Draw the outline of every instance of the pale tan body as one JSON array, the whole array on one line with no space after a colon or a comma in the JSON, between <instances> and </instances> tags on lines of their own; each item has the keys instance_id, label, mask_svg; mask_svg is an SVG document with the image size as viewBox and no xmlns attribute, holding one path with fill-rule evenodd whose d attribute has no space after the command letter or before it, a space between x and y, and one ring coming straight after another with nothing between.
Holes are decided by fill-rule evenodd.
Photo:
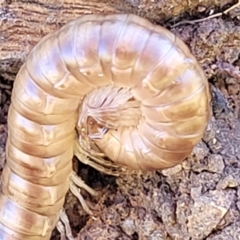
<instances>
[{"instance_id":1,"label":"pale tan body","mask_svg":"<svg viewBox=\"0 0 240 240\"><path fill-rule=\"evenodd\" d=\"M82 148L86 147L86 153L95 144L99 149L95 148L94 153L102 153L114 162L138 170L154 170L170 167L179 163L190 154L193 148L203 136L209 117L209 106L210 98L208 84L203 72L185 44L178 38L167 30L134 15L110 15L106 16L88 15L71 22L56 32L46 36L35 46L16 78L12 95L12 104L9 110L9 135L7 145L7 163L2 174L2 193L0 197L0 238L4 240L9 239L50 239L51 233L57 222L69 187L74 149L75 128L78 128Z\"/></svg>"}]
</instances>

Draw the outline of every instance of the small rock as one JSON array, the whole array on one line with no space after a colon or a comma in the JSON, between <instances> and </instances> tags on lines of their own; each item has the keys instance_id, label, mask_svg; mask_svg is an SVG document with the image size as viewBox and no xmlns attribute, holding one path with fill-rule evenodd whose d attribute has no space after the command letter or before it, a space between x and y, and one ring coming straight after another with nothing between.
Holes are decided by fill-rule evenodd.
<instances>
[{"instance_id":1,"label":"small rock","mask_svg":"<svg viewBox=\"0 0 240 240\"><path fill-rule=\"evenodd\" d=\"M128 218L124 220L121 226L121 227L123 231L124 232L128 235L130 236L133 235L136 230L136 228L134 220L133 220L129 218Z\"/></svg>"},{"instance_id":2,"label":"small rock","mask_svg":"<svg viewBox=\"0 0 240 240\"><path fill-rule=\"evenodd\" d=\"M190 193L193 200L194 198L194 200L199 198L201 196L202 192L202 186L198 186L196 187L192 187L190 191Z\"/></svg>"},{"instance_id":3,"label":"small rock","mask_svg":"<svg viewBox=\"0 0 240 240\"><path fill-rule=\"evenodd\" d=\"M209 151L209 150L203 142L198 143L196 146L195 146L193 150L193 155L194 153L197 159L202 159L208 155Z\"/></svg>"},{"instance_id":4,"label":"small rock","mask_svg":"<svg viewBox=\"0 0 240 240\"><path fill-rule=\"evenodd\" d=\"M224 169L225 166L221 155L217 154L213 154L209 156L208 161L208 170L211 172L218 173L222 173Z\"/></svg>"},{"instance_id":5,"label":"small rock","mask_svg":"<svg viewBox=\"0 0 240 240\"><path fill-rule=\"evenodd\" d=\"M235 179L233 176L229 175L227 176L221 181L217 184L217 189L225 189L229 187L229 188L233 188L238 186L239 182L238 184L239 180L238 182L239 179Z\"/></svg>"},{"instance_id":6,"label":"small rock","mask_svg":"<svg viewBox=\"0 0 240 240\"><path fill-rule=\"evenodd\" d=\"M240 223L239 221L235 223L234 223L222 230L222 231L215 234L213 234L213 236L208 237L207 240L220 240L218 239L227 240L239 240L240 238Z\"/></svg>"},{"instance_id":7,"label":"small rock","mask_svg":"<svg viewBox=\"0 0 240 240\"><path fill-rule=\"evenodd\" d=\"M188 218L188 231L192 238L196 240L200 240L204 238L210 234L217 226L227 212L233 200L234 194L230 191L214 190L198 198L195 202L192 208L192 214Z\"/></svg>"},{"instance_id":8,"label":"small rock","mask_svg":"<svg viewBox=\"0 0 240 240\"><path fill-rule=\"evenodd\" d=\"M169 176L174 175L178 173L182 170L182 168L180 164L179 164L175 166L174 167L162 170L162 174L165 176Z\"/></svg>"},{"instance_id":9,"label":"small rock","mask_svg":"<svg viewBox=\"0 0 240 240\"><path fill-rule=\"evenodd\" d=\"M213 154L208 157L200 159L199 160L199 161L194 164L192 168L193 168L193 170L197 172L201 172L205 170L209 172L216 173L222 173L224 169L225 166L221 155L217 154Z\"/></svg>"}]
</instances>

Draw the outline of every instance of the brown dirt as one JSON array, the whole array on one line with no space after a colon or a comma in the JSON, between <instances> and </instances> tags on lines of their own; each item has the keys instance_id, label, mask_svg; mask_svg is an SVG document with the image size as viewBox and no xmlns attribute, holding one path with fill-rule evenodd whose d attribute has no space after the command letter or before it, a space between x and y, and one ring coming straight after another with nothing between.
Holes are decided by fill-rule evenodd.
<instances>
[{"instance_id":1,"label":"brown dirt","mask_svg":"<svg viewBox=\"0 0 240 240\"><path fill-rule=\"evenodd\" d=\"M65 205L70 221L74 236L78 239L86 239L103 240L107 239L130 240L166 240L170 239L179 240L199 240L203 239L212 240L222 239L235 240L239 239L240 233L240 123L240 86L240 21L239 17L240 7L221 17L193 24L185 24L171 29L172 24L185 19L189 20L202 18L209 15L211 9L217 11L223 10L237 2L227 1L201 1L201 5L196 1L170 1L126 0L124 4L117 6L118 10L128 12L134 12L169 28L183 39L188 45L203 67L209 80L213 97L212 106L213 114L207 130L202 142L198 144L191 155L182 164L170 169L156 172L143 176L132 175L118 178L107 176L74 160L74 167L78 173L90 186L99 191L100 195L96 200L83 191L84 196L96 215L96 219L90 218L83 210L76 198L69 192ZM0 80L0 170L3 166L5 161L5 147L7 135L7 114L13 82L9 80L9 71L12 73L17 71L20 67L15 67L20 58L15 58L5 72L1 67ZM52 239L59 239L59 235L55 230Z\"/></svg>"}]
</instances>

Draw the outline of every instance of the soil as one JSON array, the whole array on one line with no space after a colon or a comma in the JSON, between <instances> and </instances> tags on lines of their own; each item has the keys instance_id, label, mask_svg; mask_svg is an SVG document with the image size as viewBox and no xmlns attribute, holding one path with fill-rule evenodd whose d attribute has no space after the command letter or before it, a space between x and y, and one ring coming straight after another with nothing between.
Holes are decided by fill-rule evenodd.
<instances>
[{"instance_id":1,"label":"soil","mask_svg":"<svg viewBox=\"0 0 240 240\"><path fill-rule=\"evenodd\" d=\"M196 146L192 154L182 163L172 168L143 175L132 175L116 177L104 175L74 159L74 169L88 185L99 192L99 196L94 198L82 190L82 194L96 216L93 218L86 214L77 199L69 192L66 199L65 207L70 223L73 234L76 239L97 240L115 239L120 240L203 240L201 239L216 240L222 239L235 240L239 239L240 232L240 110L240 6L234 9L225 15L193 24L185 23L176 27L171 27L176 23L186 20L198 19L206 17L212 12L222 12L237 2L225 1L201 1L201 4L192 1L166 1L171 8L167 9L165 1L126 0L126 5L118 5L118 11L134 12L166 27L178 35L185 41L204 69L211 88L212 98L212 116L203 140ZM15 67L20 58L13 59L6 72L1 67L0 80L0 170L5 165L5 147L7 136L7 116L13 82L11 78L18 70L22 62ZM51 239L60 239L59 233L55 230Z\"/></svg>"}]
</instances>

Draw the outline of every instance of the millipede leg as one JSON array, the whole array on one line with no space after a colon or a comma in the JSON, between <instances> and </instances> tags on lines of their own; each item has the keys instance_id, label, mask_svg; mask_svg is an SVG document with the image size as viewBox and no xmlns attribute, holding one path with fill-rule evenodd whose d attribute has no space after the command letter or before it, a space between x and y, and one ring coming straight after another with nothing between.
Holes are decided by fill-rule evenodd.
<instances>
[{"instance_id":1,"label":"millipede leg","mask_svg":"<svg viewBox=\"0 0 240 240\"><path fill-rule=\"evenodd\" d=\"M90 187L79 177L77 175L73 170L70 177L71 178L70 185L70 191L77 197L83 208L89 215L93 216L93 214L91 210L90 210L81 194L79 187L84 189L90 194L93 196L97 196L98 195L97 191L96 191ZM66 240L66 239L70 240L74 240L74 238L72 234L70 225L68 217L64 209L62 209L60 213L60 218L58 222L57 223L57 229L61 235L61 240Z\"/></svg>"},{"instance_id":2,"label":"millipede leg","mask_svg":"<svg viewBox=\"0 0 240 240\"><path fill-rule=\"evenodd\" d=\"M97 196L98 195L97 191L96 191L90 187L78 176L77 175L73 170L71 174L71 179L75 185L76 185L80 188L82 188L86 190L87 192L93 196Z\"/></svg>"},{"instance_id":3,"label":"millipede leg","mask_svg":"<svg viewBox=\"0 0 240 240\"><path fill-rule=\"evenodd\" d=\"M57 228L61 235L61 240L66 240L66 239L70 240L74 240L74 237L73 237L69 221L68 216L66 214L64 209L62 209L60 213L60 218L57 224ZM64 223L64 227L63 225L62 223ZM65 232L66 230L66 234Z\"/></svg>"},{"instance_id":4,"label":"millipede leg","mask_svg":"<svg viewBox=\"0 0 240 240\"><path fill-rule=\"evenodd\" d=\"M86 213L87 213L92 216L93 216L93 213L92 212L86 203L80 192L80 188L79 190L73 182L70 182L70 190L74 196L76 196L81 204Z\"/></svg>"},{"instance_id":5,"label":"millipede leg","mask_svg":"<svg viewBox=\"0 0 240 240\"><path fill-rule=\"evenodd\" d=\"M60 240L61 239L62 240L66 240L66 237L64 225L62 223L60 219L59 220L57 223L56 227L61 236Z\"/></svg>"}]
</instances>

